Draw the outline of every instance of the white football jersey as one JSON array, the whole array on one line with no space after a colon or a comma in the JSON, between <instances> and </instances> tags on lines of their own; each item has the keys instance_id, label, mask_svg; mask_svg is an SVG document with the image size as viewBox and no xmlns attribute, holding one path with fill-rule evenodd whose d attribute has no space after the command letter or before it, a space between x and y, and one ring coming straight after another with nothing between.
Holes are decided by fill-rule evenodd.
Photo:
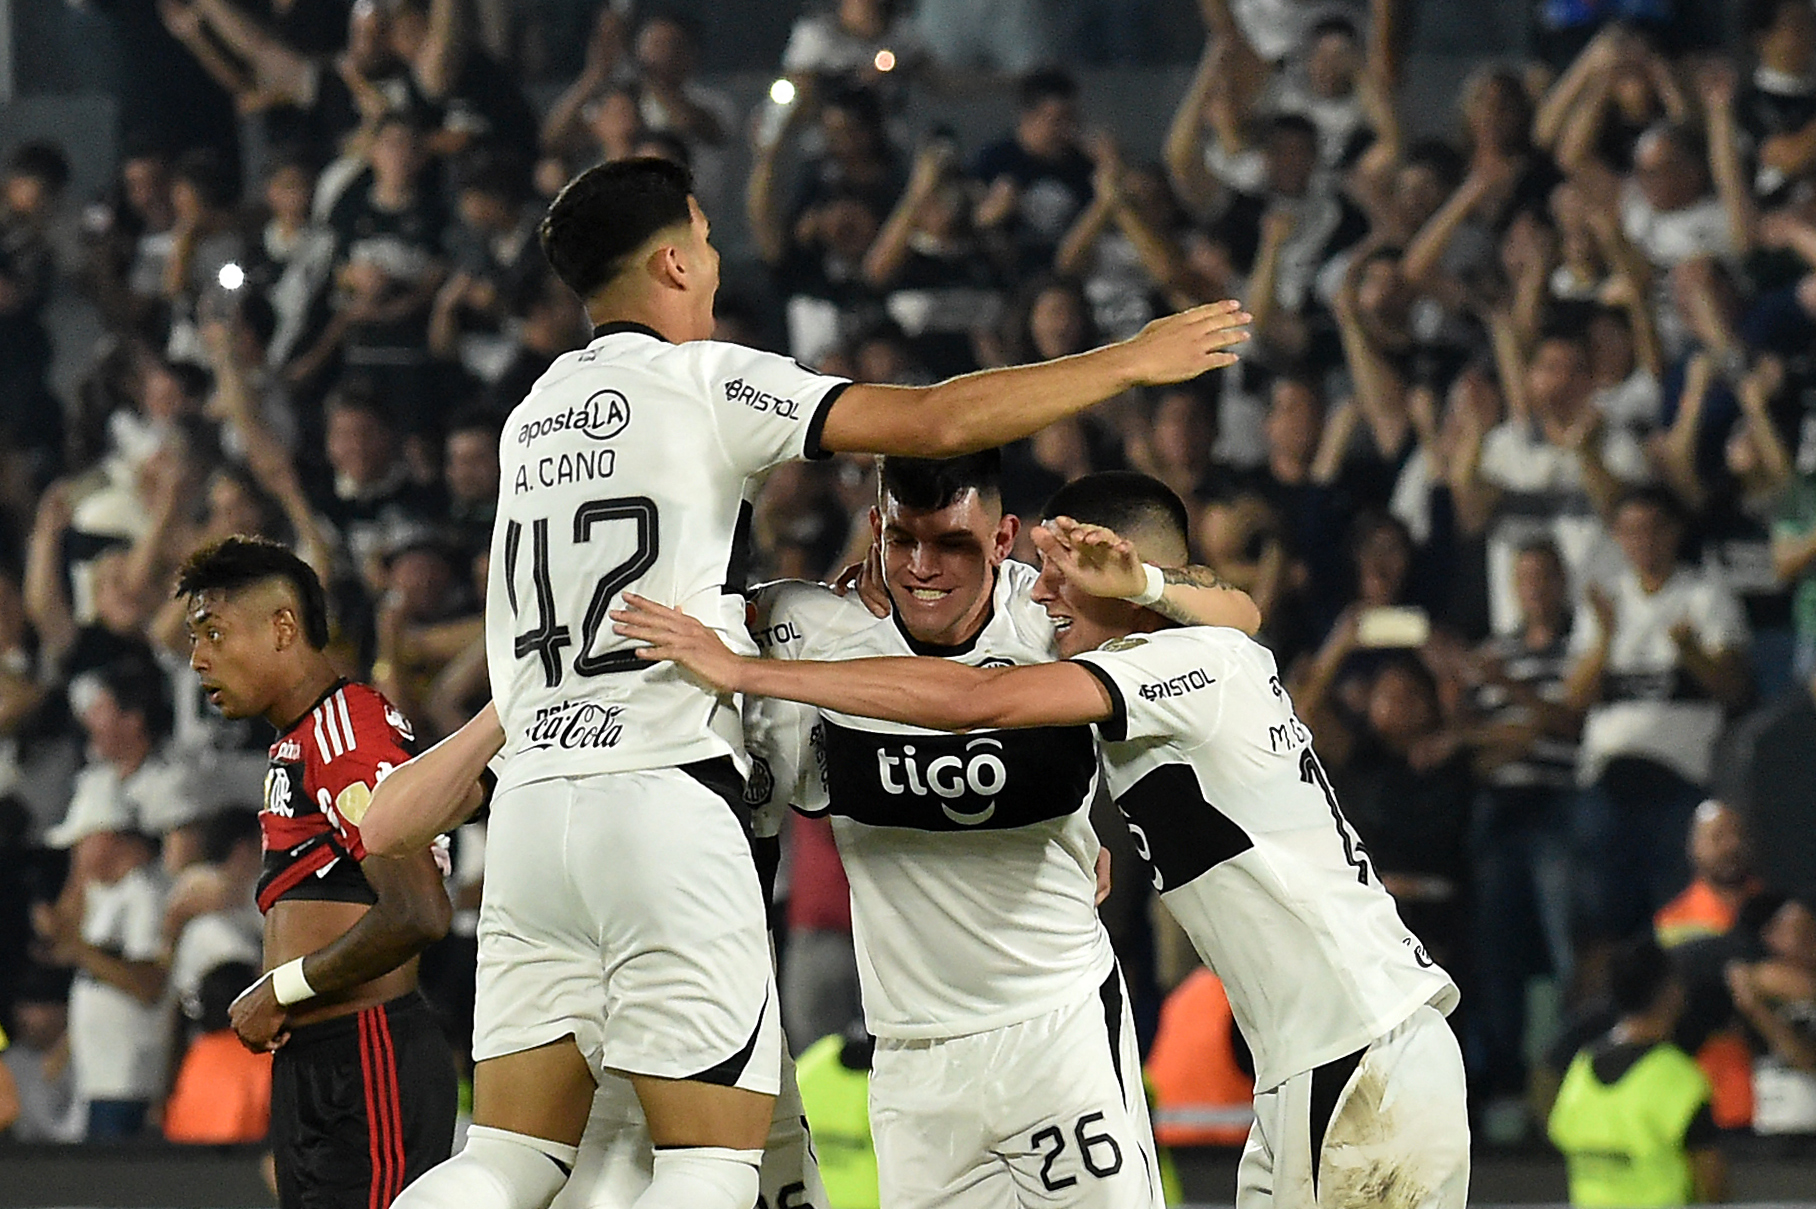
<instances>
[{"instance_id":1,"label":"white football jersey","mask_svg":"<svg viewBox=\"0 0 1816 1209\"><path fill-rule=\"evenodd\" d=\"M1028 1020L1072 1003L1102 983L1114 965L1113 950L1094 906L1097 841L1088 816L1099 778L1095 738L1088 726L951 734L767 701L758 708L795 721L764 729L765 744L753 748L753 768L794 780L790 797L806 814L828 812L851 889L854 938L867 1026L876 1036L910 1040L964 1036ZM756 590L752 634L767 656L824 661L917 654L941 654L972 667L1051 663L1053 626L1029 595L1037 572L1023 563L1003 564L993 592L993 614L974 642L956 651L913 642L893 617L877 619L858 601L813 584L782 581Z\"/></svg>"},{"instance_id":2,"label":"white football jersey","mask_svg":"<svg viewBox=\"0 0 1816 1209\"><path fill-rule=\"evenodd\" d=\"M700 618L740 650L752 650L742 621L742 572L732 566L747 479L791 458L819 455L818 436L826 411L848 382L811 373L787 358L717 341L670 344L640 324L602 326L586 349L559 357L512 414L502 435L500 498L491 546L485 642L492 690L506 735L503 788L536 780L677 765L725 755L744 760L738 712L683 676L674 664L646 664L614 633L607 613L629 589Z\"/></svg>"},{"instance_id":3,"label":"white football jersey","mask_svg":"<svg viewBox=\"0 0 1816 1209\"><path fill-rule=\"evenodd\" d=\"M1115 705L1114 717L1101 725L1106 778L1163 900L1227 990L1232 1012L1253 1054L1257 1092L1361 1048L1396 1027L1427 1002L1447 1013L1456 1002L1456 986L1405 926L1342 811L1281 682L1271 653L1233 628L1189 627L1121 638L1074 660L1099 677Z\"/></svg>"}]
</instances>

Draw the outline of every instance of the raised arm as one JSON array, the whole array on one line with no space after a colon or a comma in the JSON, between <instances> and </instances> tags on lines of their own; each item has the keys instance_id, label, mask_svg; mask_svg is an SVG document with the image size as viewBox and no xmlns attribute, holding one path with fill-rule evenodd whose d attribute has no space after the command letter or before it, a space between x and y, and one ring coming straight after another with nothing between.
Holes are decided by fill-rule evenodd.
<instances>
[{"instance_id":1,"label":"raised arm","mask_svg":"<svg viewBox=\"0 0 1816 1209\"><path fill-rule=\"evenodd\" d=\"M503 746L505 737L494 705L490 703L458 730L428 750L396 768L374 789L368 810L361 823L361 833L369 852L382 856L399 856L425 848L439 835L468 820L479 807L483 798L481 779L487 765Z\"/></svg>"},{"instance_id":2,"label":"raised arm","mask_svg":"<svg viewBox=\"0 0 1816 1209\"><path fill-rule=\"evenodd\" d=\"M1204 115L1213 91L1217 86L1217 75L1222 57L1215 41L1207 41L1196 72L1173 118L1164 142L1163 157L1173 186L1187 207L1196 212L1208 210L1220 193L1219 185L1206 166L1204 158Z\"/></svg>"},{"instance_id":3,"label":"raised arm","mask_svg":"<svg viewBox=\"0 0 1816 1209\"><path fill-rule=\"evenodd\" d=\"M1094 596L1116 599L1134 599L1149 588L1147 569L1132 543L1109 529L1060 516L1032 529L1031 537L1046 564L1056 564L1066 579ZM1222 578L1208 566L1158 567L1163 588L1161 598L1144 606L1179 624L1230 627L1254 637L1262 625L1262 614L1250 595Z\"/></svg>"},{"instance_id":4,"label":"raised arm","mask_svg":"<svg viewBox=\"0 0 1816 1209\"><path fill-rule=\"evenodd\" d=\"M1134 337L1115 344L1039 364L980 371L927 387L853 385L841 393L825 415L820 445L833 452L864 452L942 458L1004 444L1031 434L1134 387L1179 382L1235 363L1237 356L1228 350L1246 339L1249 317L1235 301L1222 301L1155 320Z\"/></svg>"},{"instance_id":5,"label":"raised arm","mask_svg":"<svg viewBox=\"0 0 1816 1209\"><path fill-rule=\"evenodd\" d=\"M944 181L953 160L953 150L948 142L936 141L922 148L918 154L907 187L865 255L862 266L865 280L873 289L884 290L891 286L907 261L916 219L921 209Z\"/></svg>"},{"instance_id":6,"label":"raised arm","mask_svg":"<svg viewBox=\"0 0 1816 1209\"><path fill-rule=\"evenodd\" d=\"M640 660L672 660L717 691L792 700L834 711L934 729L956 731L1084 724L1109 720L1113 714L1113 702L1097 678L1077 664L1066 662L1014 667L973 668L939 657L899 657L827 662L747 658L733 654L713 631L692 617L627 592L627 608L611 613L618 634L650 644L636 650Z\"/></svg>"},{"instance_id":7,"label":"raised arm","mask_svg":"<svg viewBox=\"0 0 1816 1209\"><path fill-rule=\"evenodd\" d=\"M445 99L453 86L456 74L465 58L467 46L467 34L464 10L466 0L431 0L427 38L411 66L414 78L427 97L436 101Z\"/></svg>"},{"instance_id":8,"label":"raised arm","mask_svg":"<svg viewBox=\"0 0 1816 1209\"><path fill-rule=\"evenodd\" d=\"M1743 255L1752 249L1758 220L1758 209L1742 159L1738 121L1734 110L1736 83L1733 67L1723 64L1710 64L1699 73L1698 82L1707 117L1709 169L1728 221L1730 241L1735 255Z\"/></svg>"}]
</instances>

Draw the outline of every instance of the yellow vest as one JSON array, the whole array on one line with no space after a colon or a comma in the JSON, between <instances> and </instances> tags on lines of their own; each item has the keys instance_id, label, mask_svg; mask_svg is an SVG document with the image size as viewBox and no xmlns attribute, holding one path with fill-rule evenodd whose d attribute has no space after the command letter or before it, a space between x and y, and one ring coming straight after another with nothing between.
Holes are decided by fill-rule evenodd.
<instances>
[{"instance_id":1,"label":"yellow vest","mask_svg":"<svg viewBox=\"0 0 1816 1209\"><path fill-rule=\"evenodd\" d=\"M1567 1159L1571 1204L1588 1207L1628 1207L1679 1206L1689 1202L1693 1193L1692 1173L1683 1142L1688 1125L1711 1095L1708 1079L1689 1056L1672 1044L1659 1044L1647 1052L1611 1086L1595 1076L1587 1050L1578 1054L1567 1071L1549 1119L1549 1137Z\"/></svg>"},{"instance_id":2,"label":"yellow vest","mask_svg":"<svg viewBox=\"0 0 1816 1209\"><path fill-rule=\"evenodd\" d=\"M797 1063L797 1082L811 1132L814 1149L831 1209L879 1209L878 1173L868 1116L868 1072L849 1070L839 1061L845 1038L835 1034L820 1039L802 1054Z\"/></svg>"}]
</instances>

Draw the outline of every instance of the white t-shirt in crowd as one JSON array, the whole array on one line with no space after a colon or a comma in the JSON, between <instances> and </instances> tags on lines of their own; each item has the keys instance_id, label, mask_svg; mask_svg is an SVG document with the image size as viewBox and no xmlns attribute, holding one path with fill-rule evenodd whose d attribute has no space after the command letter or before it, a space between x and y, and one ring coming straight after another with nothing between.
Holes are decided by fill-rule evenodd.
<instances>
[{"instance_id":1,"label":"white t-shirt in crowd","mask_svg":"<svg viewBox=\"0 0 1816 1209\"><path fill-rule=\"evenodd\" d=\"M68 1034L77 1095L84 1100L151 1100L161 1095L168 1053L169 1023L167 1001L151 1005L84 972L77 973L70 992ZM92 884L87 888L81 934L87 943L128 961L155 961L160 955L160 932L166 884L153 865L142 865L111 885Z\"/></svg>"},{"instance_id":2,"label":"white t-shirt in crowd","mask_svg":"<svg viewBox=\"0 0 1816 1209\"><path fill-rule=\"evenodd\" d=\"M1606 585L1615 605L1615 627L1603 676L1601 700L1586 718L1579 751L1579 782L1592 785L1612 757L1640 757L1666 766L1694 784L1708 784L1714 749L1724 717L1723 707L1684 669L1671 629L1682 621L1690 624L1705 652L1744 651L1750 642L1743 605L1728 587L1701 569L1682 566L1656 593L1646 593L1631 568ZM1572 652L1581 655L1599 640L1600 626L1592 608L1579 607L1571 638Z\"/></svg>"}]
</instances>

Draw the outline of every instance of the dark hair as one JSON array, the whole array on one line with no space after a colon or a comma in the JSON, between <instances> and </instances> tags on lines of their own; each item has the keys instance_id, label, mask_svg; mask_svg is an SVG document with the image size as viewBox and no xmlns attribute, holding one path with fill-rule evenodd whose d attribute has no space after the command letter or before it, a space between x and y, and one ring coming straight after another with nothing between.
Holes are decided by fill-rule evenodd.
<instances>
[{"instance_id":1,"label":"dark hair","mask_svg":"<svg viewBox=\"0 0 1816 1209\"><path fill-rule=\"evenodd\" d=\"M312 649L322 650L329 642L329 621L323 588L314 570L287 547L265 538L233 535L193 553L179 571L174 596L191 598L205 591L220 590L231 594L276 578L287 582L297 600L304 637Z\"/></svg>"},{"instance_id":2,"label":"dark hair","mask_svg":"<svg viewBox=\"0 0 1816 1209\"><path fill-rule=\"evenodd\" d=\"M1446 192L1452 192L1460 185L1466 174L1467 166L1464 156L1446 141L1435 138L1425 138L1414 142L1407 151L1405 157L1406 166L1422 166L1438 177Z\"/></svg>"},{"instance_id":3,"label":"dark hair","mask_svg":"<svg viewBox=\"0 0 1816 1209\"><path fill-rule=\"evenodd\" d=\"M249 808L236 806L221 810L207 819L203 827L203 859L211 864L219 864L229 859L235 849L243 844L260 844L261 830L258 811Z\"/></svg>"},{"instance_id":4,"label":"dark hair","mask_svg":"<svg viewBox=\"0 0 1816 1209\"><path fill-rule=\"evenodd\" d=\"M1622 493L1616 500L1612 515L1617 515L1626 508L1635 506L1652 508L1681 529L1688 520L1684 507L1675 495L1661 486L1646 485L1634 487Z\"/></svg>"},{"instance_id":5,"label":"dark hair","mask_svg":"<svg viewBox=\"0 0 1816 1209\"><path fill-rule=\"evenodd\" d=\"M503 422L496 413L480 405L468 405L454 412L445 425L445 435L451 436L458 432L479 431L491 437L495 443L502 432Z\"/></svg>"},{"instance_id":6,"label":"dark hair","mask_svg":"<svg viewBox=\"0 0 1816 1209\"><path fill-rule=\"evenodd\" d=\"M342 410L362 413L377 419L388 428L395 428L391 413L380 399L377 385L368 377L358 375L344 378L339 382L323 403L323 411Z\"/></svg>"},{"instance_id":7,"label":"dark hair","mask_svg":"<svg viewBox=\"0 0 1816 1209\"><path fill-rule=\"evenodd\" d=\"M639 157L595 166L570 181L554 199L539 227L541 245L548 262L563 282L583 299L589 298L623 271L627 258L659 231L690 222L689 199L693 192L692 176L685 167L656 157Z\"/></svg>"},{"instance_id":8,"label":"dark hair","mask_svg":"<svg viewBox=\"0 0 1816 1209\"><path fill-rule=\"evenodd\" d=\"M523 157L496 146L480 146L457 161L453 174L457 191L472 191L496 198L511 206L519 205L533 194L530 167Z\"/></svg>"},{"instance_id":9,"label":"dark hair","mask_svg":"<svg viewBox=\"0 0 1816 1209\"><path fill-rule=\"evenodd\" d=\"M1023 111L1030 110L1049 100L1075 101L1079 91L1076 79L1065 69L1053 65L1036 69L1023 76L1018 84L1017 95L1018 108Z\"/></svg>"},{"instance_id":10,"label":"dark hair","mask_svg":"<svg viewBox=\"0 0 1816 1209\"><path fill-rule=\"evenodd\" d=\"M201 977L194 1006L194 1018L203 1032L213 1033L232 1028L230 1006L244 990L260 976L252 964L241 961L224 961L211 968Z\"/></svg>"},{"instance_id":11,"label":"dark hair","mask_svg":"<svg viewBox=\"0 0 1816 1209\"><path fill-rule=\"evenodd\" d=\"M1610 992L1615 1006L1622 1014L1635 1014L1647 1011L1656 1005L1661 994L1674 975L1669 958L1649 933L1643 933L1621 944L1612 956L1610 967Z\"/></svg>"},{"instance_id":12,"label":"dark hair","mask_svg":"<svg viewBox=\"0 0 1816 1209\"><path fill-rule=\"evenodd\" d=\"M656 24L668 24L678 29L691 46L697 47L701 40L701 29L699 23L689 14L672 5L664 7L656 8L648 12L637 26L638 32Z\"/></svg>"},{"instance_id":13,"label":"dark hair","mask_svg":"<svg viewBox=\"0 0 1816 1209\"><path fill-rule=\"evenodd\" d=\"M1371 691L1375 682L1388 673L1400 673L1412 680L1434 710L1441 711L1441 700L1437 678L1422 658L1415 652L1408 650L1386 651L1375 665L1374 674L1370 681Z\"/></svg>"},{"instance_id":14,"label":"dark hair","mask_svg":"<svg viewBox=\"0 0 1816 1209\"><path fill-rule=\"evenodd\" d=\"M267 348L275 336L279 320L274 307L263 291L255 289L237 291L237 317L255 337L261 349Z\"/></svg>"},{"instance_id":15,"label":"dark hair","mask_svg":"<svg viewBox=\"0 0 1816 1209\"><path fill-rule=\"evenodd\" d=\"M1707 143L1701 130L1690 122L1667 119L1663 119L1652 124L1641 134L1640 138L1654 137L1670 143L1690 167L1707 175Z\"/></svg>"},{"instance_id":16,"label":"dark hair","mask_svg":"<svg viewBox=\"0 0 1816 1209\"><path fill-rule=\"evenodd\" d=\"M1319 138L1319 132L1315 122L1301 113L1288 112L1275 115L1266 122L1266 136L1270 138L1280 135L1296 136L1309 140L1315 144Z\"/></svg>"},{"instance_id":17,"label":"dark hair","mask_svg":"<svg viewBox=\"0 0 1816 1209\"><path fill-rule=\"evenodd\" d=\"M1186 545L1190 528L1189 512L1180 497L1160 480L1134 471L1104 471L1081 476L1057 490L1042 510L1043 519L1066 515L1080 522L1105 526L1125 536L1142 527L1158 527Z\"/></svg>"},{"instance_id":18,"label":"dark hair","mask_svg":"<svg viewBox=\"0 0 1816 1209\"><path fill-rule=\"evenodd\" d=\"M48 141L35 140L22 143L11 152L6 161L6 170L11 175L28 177L39 180L53 193L59 193L66 187L71 176L71 168L67 157L58 145Z\"/></svg>"},{"instance_id":19,"label":"dark hair","mask_svg":"<svg viewBox=\"0 0 1816 1209\"><path fill-rule=\"evenodd\" d=\"M233 174L221 156L211 148L195 148L186 152L176 161L171 174L173 180L187 183L200 197L204 205L213 210L227 209L236 202L236 187Z\"/></svg>"},{"instance_id":20,"label":"dark hair","mask_svg":"<svg viewBox=\"0 0 1816 1209\"><path fill-rule=\"evenodd\" d=\"M1347 543L1347 553L1352 562L1359 560L1364 545L1374 534L1385 530L1393 532L1409 552L1416 552L1417 546L1407 525L1398 517L1389 512L1376 509L1367 509L1357 514L1350 526Z\"/></svg>"},{"instance_id":21,"label":"dark hair","mask_svg":"<svg viewBox=\"0 0 1816 1209\"><path fill-rule=\"evenodd\" d=\"M1777 23L1781 10L1791 5L1804 3L1804 0L1749 0L1744 5L1744 25L1749 36L1757 37L1766 33Z\"/></svg>"},{"instance_id":22,"label":"dark hair","mask_svg":"<svg viewBox=\"0 0 1816 1209\"><path fill-rule=\"evenodd\" d=\"M936 511L957 503L968 491L976 490L980 498L1001 500L1002 457L1000 449L992 448L948 459L929 459L891 456L881 459L879 477L879 496L891 499L905 507L919 511Z\"/></svg>"},{"instance_id":23,"label":"dark hair","mask_svg":"<svg viewBox=\"0 0 1816 1209\"><path fill-rule=\"evenodd\" d=\"M147 733L154 745L170 734L173 724L173 710L169 699L167 679L157 666L144 657L126 657L106 665L96 673L97 682L113 699L117 707L124 713L137 713L142 719Z\"/></svg>"},{"instance_id":24,"label":"dark hair","mask_svg":"<svg viewBox=\"0 0 1816 1209\"><path fill-rule=\"evenodd\" d=\"M1323 379L1307 366L1298 366L1275 375L1267 391L1270 407L1274 390L1283 384L1294 384L1299 386L1312 396L1315 405L1322 411L1327 408L1327 393Z\"/></svg>"},{"instance_id":25,"label":"dark hair","mask_svg":"<svg viewBox=\"0 0 1816 1209\"><path fill-rule=\"evenodd\" d=\"M1361 41L1361 36L1355 23L1348 17L1338 14L1332 14L1316 21L1309 27L1306 37L1307 45L1328 34L1338 34L1357 42Z\"/></svg>"},{"instance_id":26,"label":"dark hair","mask_svg":"<svg viewBox=\"0 0 1816 1209\"><path fill-rule=\"evenodd\" d=\"M1551 538L1541 537L1525 541L1515 548L1515 559L1531 555L1537 555L1551 560L1559 569L1567 572L1568 566L1559 547Z\"/></svg>"},{"instance_id":27,"label":"dark hair","mask_svg":"<svg viewBox=\"0 0 1816 1209\"><path fill-rule=\"evenodd\" d=\"M1589 340L1586 323L1572 318L1554 318L1543 325L1531 347L1534 355L1542 345L1549 343L1567 343L1577 348L1586 359L1589 354Z\"/></svg>"},{"instance_id":28,"label":"dark hair","mask_svg":"<svg viewBox=\"0 0 1816 1209\"><path fill-rule=\"evenodd\" d=\"M885 124L885 109L881 98L875 90L867 86L846 82L835 86L823 100L821 109L839 109L853 115L880 140L883 136Z\"/></svg>"}]
</instances>

